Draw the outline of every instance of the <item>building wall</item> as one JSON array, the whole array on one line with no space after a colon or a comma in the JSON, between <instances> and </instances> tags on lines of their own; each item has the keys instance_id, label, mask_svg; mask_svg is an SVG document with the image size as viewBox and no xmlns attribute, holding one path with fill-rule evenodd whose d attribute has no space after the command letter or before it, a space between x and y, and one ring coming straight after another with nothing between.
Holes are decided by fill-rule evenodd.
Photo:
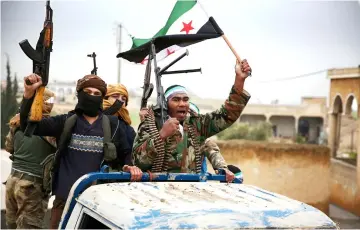
<instances>
[{"instance_id":1,"label":"building wall","mask_svg":"<svg viewBox=\"0 0 360 230\"><path fill-rule=\"evenodd\" d=\"M330 154L329 148L321 146L313 145L281 144L277 144L261 142L237 141L217 141L223 155L228 164L237 165L243 171L245 184L251 184L289 197L309 204L321 210L328 214L330 195ZM208 169L212 169L209 164Z\"/></svg>"},{"instance_id":2,"label":"building wall","mask_svg":"<svg viewBox=\"0 0 360 230\"><path fill-rule=\"evenodd\" d=\"M327 108L321 104L312 104L290 105L277 105L255 104L248 104L244 109L243 114L265 115L267 117L276 116L274 115L281 116L289 116L300 117L304 116L313 117L321 117L325 118L325 117L327 113Z\"/></svg>"},{"instance_id":3,"label":"building wall","mask_svg":"<svg viewBox=\"0 0 360 230\"><path fill-rule=\"evenodd\" d=\"M249 123L251 125L252 125L256 124L260 122L264 122L266 121L266 117L263 115L244 115L240 117L240 122Z\"/></svg>"},{"instance_id":4,"label":"building wall","mask_svg":"<svg viewBox=\"0 0 360 230\"><path fill-rule=\"evenodd\" d=\"M355 214L356 215L360 216L360 193L359 189L357 185L356 167L342 161L334 159L331 159L331 169L330 184L331 194L330 199L331 203L335 204Z\"/></svg>"},{"instance_id":5,"label":"building wall","mask_svg":"<svg viewBox=\"0 0 360 230\"><path fill-rule=\"evenodd\" d=\"M354 95L355 99L358 104L358 108L360 107L360 76L359 78L355 78L341 79L343 78L337 79L331 79L330 99L331 103L330 106L332 107L336 95L340 95L343 107L343 111L346 111L346 107L345 109L347 99L349 95ZM360 110L358 109L358 114Z\"/></svg>"},{"instance_id":6,"label":"building wall","mask_svg":"<svg viewBox=\"0 0 360 230\"><path fill-rule=\"evenodd\" d=\"M327 101L326 99L328 98L324 97L302 97L301 104L311 105L315 104L317 105L326 106L326 101Z\"/></svg>"},{"instance_id":7,"label":"building wall","mask_svg":"<svg viewBox=\"0 0 360 230\"><path fill-rule=\"evenodd\" d=\"M274 127L275 126L276 126L276 130L277 132L276 137L284 137L293 138L295 135L295 119L294 117L286 116L272 116L274 117L270 117L270 121Z\"/></svg>"}]
</instances>

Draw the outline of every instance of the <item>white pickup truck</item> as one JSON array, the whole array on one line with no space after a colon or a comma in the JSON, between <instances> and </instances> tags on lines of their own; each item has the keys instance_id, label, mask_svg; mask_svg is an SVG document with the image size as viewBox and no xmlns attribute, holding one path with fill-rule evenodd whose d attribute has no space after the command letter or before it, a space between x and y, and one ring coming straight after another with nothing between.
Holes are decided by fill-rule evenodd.
<instances>
[{"instance_id":1,"label":"white pickup truck","mask_svg":"<svg viewBox=\"0 0 360 230\"><path fill-rule=\"evenodd\" d=\"M236 179L234 183L225 183L225 176L208 174L199 175L195 174L153 174L152 181L149 181L149 174L143 173L142 182L129 182L130 173L108 173L102 172L83 175L73 186L67 201L59 228L65 229L208 229L269 228L282 229L286 228L307 229L338 229L337 225L324 213L313 207L298 201L252 186L242 184L242 178ZM91 185L96 181L96 185Z\"/></svg>"}]
</instances>

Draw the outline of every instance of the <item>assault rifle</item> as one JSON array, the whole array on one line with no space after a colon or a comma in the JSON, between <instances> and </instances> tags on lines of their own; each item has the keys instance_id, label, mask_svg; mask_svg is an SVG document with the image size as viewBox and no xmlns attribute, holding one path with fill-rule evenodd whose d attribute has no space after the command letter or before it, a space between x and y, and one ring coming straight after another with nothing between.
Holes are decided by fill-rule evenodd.
<instances>
[{"instance_id":1,"label":"assault rifle","mask_svg":"<svg viewBox=\"0 0 360 230\"><path fill-rule=\"evenodd\" d=\"M152 83L150 83L151 71L151 60L153 59L152 54L152 47L150 46L149 56L148 61L146 67L144 79L143 93L141 101L141 108L139 109L145 108L147 107L147 103L148 99L151 95L154 87Z\"/></svg>"},{"instance_id":2,"label":"assault rifle","mask_svg":"<svg viewBox=\"0 0 360 230\"><path fill-rule=\"evenodd\" d=\"M27 39L23 40L19 44L24 53L33 61L33 72L41 77L42 81L42 85L36 91L35 97L31 107L31 113L29 117L28 124L24 134L27 136L31 136L35 129L37 121L38 123L42 118L43 100L43 96L45 87L48 83L49 78L50 56L50 52L52 52L53 39L53 24L52 20L53 12L52 8L50 6L50 1L48 0L46 2L46 15L42 31L41 32L35 49L31 46ZM26 84L31 85L31 81L26 81Z\"/></svg>"},{"instance_id":3,"label":"assault rifle","mask_svg":"<svg viewBox=\"0 0 360 230\"><path fill-rule=\"evenodd\" d=\"M89 57L93 58L93 63L94 67L92 71L91 70L91 74L96 75L97 75L97 71L98 67L96 65L96 54L94 51L92 54L88 54L87 57Z\"/></svg>"},{"instance_id":4,"label":"assault rifle","mask_svg":"<svg viewBox=\"0 0 360 230\"><path fill-rule=\"evenodd\" d=\"M168 112L167 103L164 95L164 91L161 83L161 79L162 75L171 74L187 73L196 72L201 72L201 68L195 69L180 70L172 71L167 71L170 67L189 54L188 50L163 68L157 67L156 54L156 48L152 40L150 47L149 57L145 73L144 88L141 106L142 108L146 107L146 103L151 94L152 90L153 90L153 86L150 82L151 63L151 59L153 60L155 77L156 78L157 104L153 108L156 117L160 118L159 121L159 130L168 118Z\"/></svg>"}]
</instances>

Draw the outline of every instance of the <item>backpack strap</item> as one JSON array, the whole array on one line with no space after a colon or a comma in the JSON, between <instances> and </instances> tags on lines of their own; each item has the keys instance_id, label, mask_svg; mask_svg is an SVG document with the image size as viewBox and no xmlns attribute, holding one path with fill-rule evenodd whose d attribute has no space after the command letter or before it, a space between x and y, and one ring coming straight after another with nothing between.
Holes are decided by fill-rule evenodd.
<instances>
[{"instance_id":1,"label":"backpack strap","mask_svg":"<svg viewBox=\"0 0 360 230\"><path fill-rule=\"evenodd\" d=\"M102 119L103 135L104 135L103 139L104 147L103 145L104 156L104 160L107 161L111 161L116 159L117 157L117 153L116 148L113 142L112 141L113 135L112 137L110 118L109 119L108 115L104 115ZM114 132L114 136L117 130L119 125L119 120L116 128Z\"/></svg>"},{"instance_id":2,"label":"backpack strap","mask_svg":"<svg viewBox=\"0 0 360 230\"><path fill-rule=\"evenodd\" d=\"M104 135L103 140L104 143L111 142L111 129L110 120L107 115L104 115L102 120L103 134Z\"/></svg>"},{"instance_id":3,"label":"backpack strap","mask_svg":"<svg viewBox=\"0 0 360 230\"><path fill-rule=\"evenodd\" d=\"M75 114L72 115L66 119L63 130L60 137L59 144L58 148L59 150L64 148L66 144L67 141L71 138L72 130L75 125L77 119L77 115Z\"/></svg>"},{"instance_id":4,"label":"backpack strap","mask_svg":"<svg viewBox=\"0 0 360 230\"><path fill-rule=\"evenodd\" d=\"M61 154L65 151L62 150L67 147L66 145L67 143L70 139L72 134L72 130L75 125L77 118L77 116L78 115L74 114L70 116L68 115L66 118L60 138L58 143L57 150L54 154L50 155L41 163L43 166L43 171L44 189L46 192L53 191L55 185L54 180L55 177L57 177L58 172L60 165Z\"/></svg>"}]
</instances>

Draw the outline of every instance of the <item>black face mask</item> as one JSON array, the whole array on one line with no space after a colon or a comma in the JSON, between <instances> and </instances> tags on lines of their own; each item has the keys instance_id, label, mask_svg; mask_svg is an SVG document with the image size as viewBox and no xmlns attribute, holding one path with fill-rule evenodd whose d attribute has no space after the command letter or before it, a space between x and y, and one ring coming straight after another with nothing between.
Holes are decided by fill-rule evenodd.
<instances>
[{"instance_id":1,"label":"black face mask","mask_svg":"<svg viewBox=\"0 0 360 230\"><path fill-rule=\"evenodd\" d=\"M78 102L75 108L75 111L81 114L83 113L84 114L90 117L96 117L101 109L102 109L102 104L103 98L100 96L96 96L90 95L84 92L85 91L80 91L78 94Z\"/></svg>"}]
</instances>

